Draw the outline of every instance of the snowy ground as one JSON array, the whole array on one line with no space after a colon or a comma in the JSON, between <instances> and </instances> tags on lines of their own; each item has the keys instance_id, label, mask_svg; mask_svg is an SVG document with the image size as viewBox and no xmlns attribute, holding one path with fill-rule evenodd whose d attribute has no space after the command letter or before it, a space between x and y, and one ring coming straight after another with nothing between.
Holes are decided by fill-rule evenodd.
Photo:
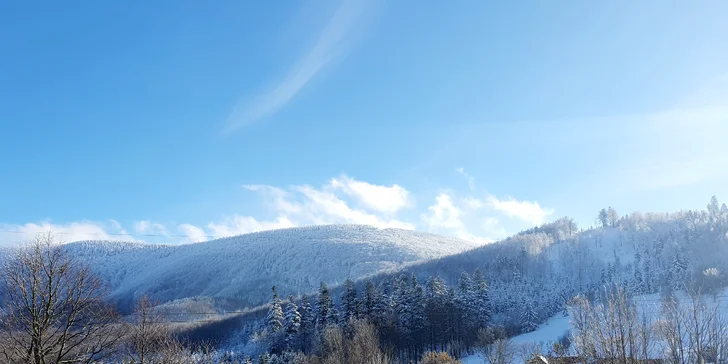
<instances>
[{"instance_id":1,"label":"snowy ground","mask_svg":"<svg viewBox=\"0 0 728 364\"><path fill-rule=\"evenodd\" d=\"M512 339L516 347L530 346L531 348L535 343L541 347L542 352L547 352L560 337L571 330L570 317L565 317L561 312L540 325L535 331L517 336ZM660 312L660 294L652 294L636 297L641 313L649 315L652 322L655 322ZM713 307L717 304L720 308L720 312L724 315L728 314L728 287L714 296L706 296L705 300L708 307ZM476 354L461 359L464 364L480 364L486 362L481 354ZM675 296L683 303L686 298L684 294L679 293ZM658 344L655 349L656 353L665 349Z\"/></svg>"},{"instance_id":2,"label":"snowy ground","mask_svg":"<svg viewBox=\"0 0 728 364\"><path fill-rule=\"evenodd\" d=\"M461 361L464 364L478 364L485 363L485 358L480 354L475 354L470 356L462 358Z\"/></svg>"}]
</instances>

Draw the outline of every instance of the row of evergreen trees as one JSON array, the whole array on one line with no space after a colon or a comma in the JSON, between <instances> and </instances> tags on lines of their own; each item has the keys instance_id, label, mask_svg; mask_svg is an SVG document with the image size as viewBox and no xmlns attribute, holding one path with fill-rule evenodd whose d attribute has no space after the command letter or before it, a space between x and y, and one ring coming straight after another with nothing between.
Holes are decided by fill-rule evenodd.
<instances>
[{"instance_id":1,"label":"row of evergreen trees","mask_svg":"<svg viewBox=\"0 0 728 364\"><path fill-rule=\"evenodd\" d=\"M423 285L415 275L400 275L376 285L370 280L358 286L351 280L345 281L339 299L335 300L326 284L322 282L318 294L311 297L304 295L298 300L291 296L285 304L278 295L276 287L272 288L273 297L270 304L265 327L270 352L279 354L286 351L312 352L324 329L334 326L340 327L350 333L350 324L356 320L365 320L376 327L383 345L402 358L418 358L426 351L445 350L458 351L471 347L476 340L478 331L487 327L491 323L492 310L487 281L482 273L477 269L472 275L463 272L456 286L448 286L442 278L435 276L429 277ZM532 329L537 325L537 318L533 310L524 310L523 326Z\"/></svg>"}]
</instances>

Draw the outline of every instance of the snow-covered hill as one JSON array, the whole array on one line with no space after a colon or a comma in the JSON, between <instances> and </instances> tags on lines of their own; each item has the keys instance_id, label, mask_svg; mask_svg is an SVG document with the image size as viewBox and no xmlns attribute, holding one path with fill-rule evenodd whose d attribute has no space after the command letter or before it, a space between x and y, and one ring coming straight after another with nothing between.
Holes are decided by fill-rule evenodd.
<instances>
[{"instance_id":1,"label":"snow-covered hill","mask_svg":"<svg viewBox=\"0 0 728 364\"><path fill-rule=\"evenodd\" d=\"M356 279L384 271L397 269L409 263L455 254L474 247L479 244L458 239L399 229L382 229L358 225L330 225L285 229L249 234L201 243L181 245L153 245L149 244L94 241L70 243L65 246L70 253L89 264L111 284L113 298L125 303L145 292L162 301L198 296L236 298L248 305L259 304L268 299L271 285L277 285L281 295L312 291L323 281L335 285L347 278Z\"/></svg>"}]
</instances>

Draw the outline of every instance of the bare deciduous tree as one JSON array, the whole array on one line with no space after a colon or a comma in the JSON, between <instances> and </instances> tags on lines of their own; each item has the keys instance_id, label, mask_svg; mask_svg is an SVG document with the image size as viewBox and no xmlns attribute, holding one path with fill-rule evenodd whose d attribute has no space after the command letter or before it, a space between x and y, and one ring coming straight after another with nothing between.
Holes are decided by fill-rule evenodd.
<instances>
[{"instance_id":1,"label":"bare deciduous tree","mask_svg":"<svg viewBox=\"0 0 728 364\"><path fill-rule=\"evenodd\" d=\"M515 347L511 340L506 338L499 338L487 346L483 352L489 363L494 364L508 364L514 362L517 351L517 347Z\"/></svg>"},{"instance_id":2,"label":"bare deciduous tree","mask_svg":"<svg viewBox=\"0 0 728 364\"><path fill-rule=\"evenodd\" d=\"M324 356L323 357L322 364L338 364L346 362L346 347L345 349L346 342L344 334L341 328L334 326L329 326L324 330L323 335Z\"/></svg>"},{"instance_id":3,"label":"bare deciduous tree","mask_svg":"<svg viewBox=\"0 0 728 364\"><path fill-rule=\"evenodd\" d=\"M519 348L513 344L511 340L507 336L505 329L497 327L491 327L489 328L478 330L476 346L482 351L483 355L487 358L489 363L496 364L513 363Z\"/></svg>"},{"instance_id":4,"label":"bare deciduous tree","mask_svg":"<svg viewBox=\"0 0 728 364\"><path fill-rule=\"evenodd\" d=\"M612 207L610 206L607 211L608 219L608 221L611 226L612 227L616 227L619 217L616 210Z\"/></svg>"},{"instance_id":5,"label":"bare deciduous tree","mask_svg":"<svg viewBox=\"0 0 728 364\"><path fill-rule=\"evenodd\" d=\"M328 364L389 364L393 361L387 354L383 352L379 346L379 339L375 326L365 321L354 320L350 321L353 333L349 339L340 327L332 326L327 327L322 333L321 341L317 350L319 355L317 356L307 356L300 354L297 362L305 363Z\"/></svg>"},{"instance_id":6,"label":"bare deciduous tree","mask_svg":"<svg viewBox=\"0 0 728 364\"><path fill-rule=\"evenodd\" d=\"M5 306L0 318L0 331L5 338L0 344L0 354L5 363L88 363L102 359L111 354L118 341L118 316L112 306L105 301L105 287L101 279L90 271L88 267L64 253L62 247L54 242L52 234L37 236L32 243L14 251L4 260L0 273L1 286L5 295Z\"/></svg>"},{"instance_id":7,"label":"bare deciduous tree","mask_svg":"<svg viewBox=\"0 0 728 364\"><path fill-rule=\"evenodd\" d=\"M682 314L676 298L671 295L667 295L662 298L661 311L661 318L657 322L655 327L658 335L666 344L665 359L672 363L678 364L687 363L687 354L683 344L687 339L687 330L684 325Z\"/></svg>"},{"instance_id":8,"label":"bare deciduous tree","mask_svg":"<svg viewBox=\"0 0 728 364\"><path fill-rule=\"evenodd\" d=\"M606 302L592 305L585 297L577 296L571 302L573 334L573 342L576 352L580 357L590 360L614 360L625 363L649 359L654 345L654 339L651 333L651 323L647 316L639 314L635 302L626 294L624 289L617 287L606 293Z\"/></svg>"},{"instance_id":9,"label":"bare deciduous tree","mask_svg":"<svg viewBox=\"0 0 728 364\"><path fill-rule=\"evenodd\" d=\"M421 364L461 364L461 361L454 358L450 357L450 355L444 352L427 352L422 356L421 360Z\"/></svg>"},{"instance_id":10,"label":"bare deciduous tree","mask_svg":"<svg viewBox=\"0 0 728 364\"><path fill-rule=\"evenodd\" d=\"M379 338L377 334L376 329L373 325L362 321L353 321L354 334L347 346L347 355L349 364L386 364L391 363L391 359L379 348Z\"/></svg>"},{"instance_id":11,"label":"bare deciduous tree","mask_svg":"<svg viewBox=\"0 0 728 364\"><path fill-rule=\"evenodd\" d=\"M657 328L659 335L667 344L666 359L673 363L717 363L728 362L728 323L720 311L718 302L708 302L698 289L691 292L683 303L673 296L667 296L663 298L662 307L662 317Z\"/></svg>"},{"instance_id":12,"label":"bare deciduous tree","mask_svg":"<svg viewBox=\"0 0 728 364\"><path fill-rule=\"evenodd\" d=\"M169 325L161 313L155 309L155 304L145 295L138 300L135 307L134 317L132 321L124 325L125 339L125 346L124 355L130 363L147 364L161 362L162 359L169 363L172 357L177 357L185 351L182 345L174 337Z\"/></svg>"},{"instance_id":13,"label":"bare deciduous tree","mask_svg":"<svg viewBox=\"0 0 728 364\"><path fill-rule=\"evenodd\" d=\"M521 363L528 363L532 359L540 355L542 350L540 343L532 342L526 342L519 345L518 344L516 350Z\"/></svg>"}]
</instances>

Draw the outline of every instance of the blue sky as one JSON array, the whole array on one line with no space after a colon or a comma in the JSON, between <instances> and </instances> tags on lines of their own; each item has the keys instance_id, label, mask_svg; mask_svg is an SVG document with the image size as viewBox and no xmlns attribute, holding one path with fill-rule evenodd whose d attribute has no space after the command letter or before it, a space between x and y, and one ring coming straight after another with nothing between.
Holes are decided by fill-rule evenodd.
<instances>
[{"instance_id":1,"label":"blue sky","mask_svg":"<svg viewBox=\"0 0 728 364\"><path fill-rule=\"evenodd\" d=\"M299 3L220 1L213 4L191 1L38 3L14 2L0 4L0 244L25 239L50 227L67 240L98 238L182 242L273 228L324 223L358 223L409 228L486 241L568 214L588 227L599 208L612 205L621 213L703 208L713 194L728 200L728 39L728 3L721 1L488 2L480 1L440 2L329 0Z\"/></svg>"}]
</instances>

